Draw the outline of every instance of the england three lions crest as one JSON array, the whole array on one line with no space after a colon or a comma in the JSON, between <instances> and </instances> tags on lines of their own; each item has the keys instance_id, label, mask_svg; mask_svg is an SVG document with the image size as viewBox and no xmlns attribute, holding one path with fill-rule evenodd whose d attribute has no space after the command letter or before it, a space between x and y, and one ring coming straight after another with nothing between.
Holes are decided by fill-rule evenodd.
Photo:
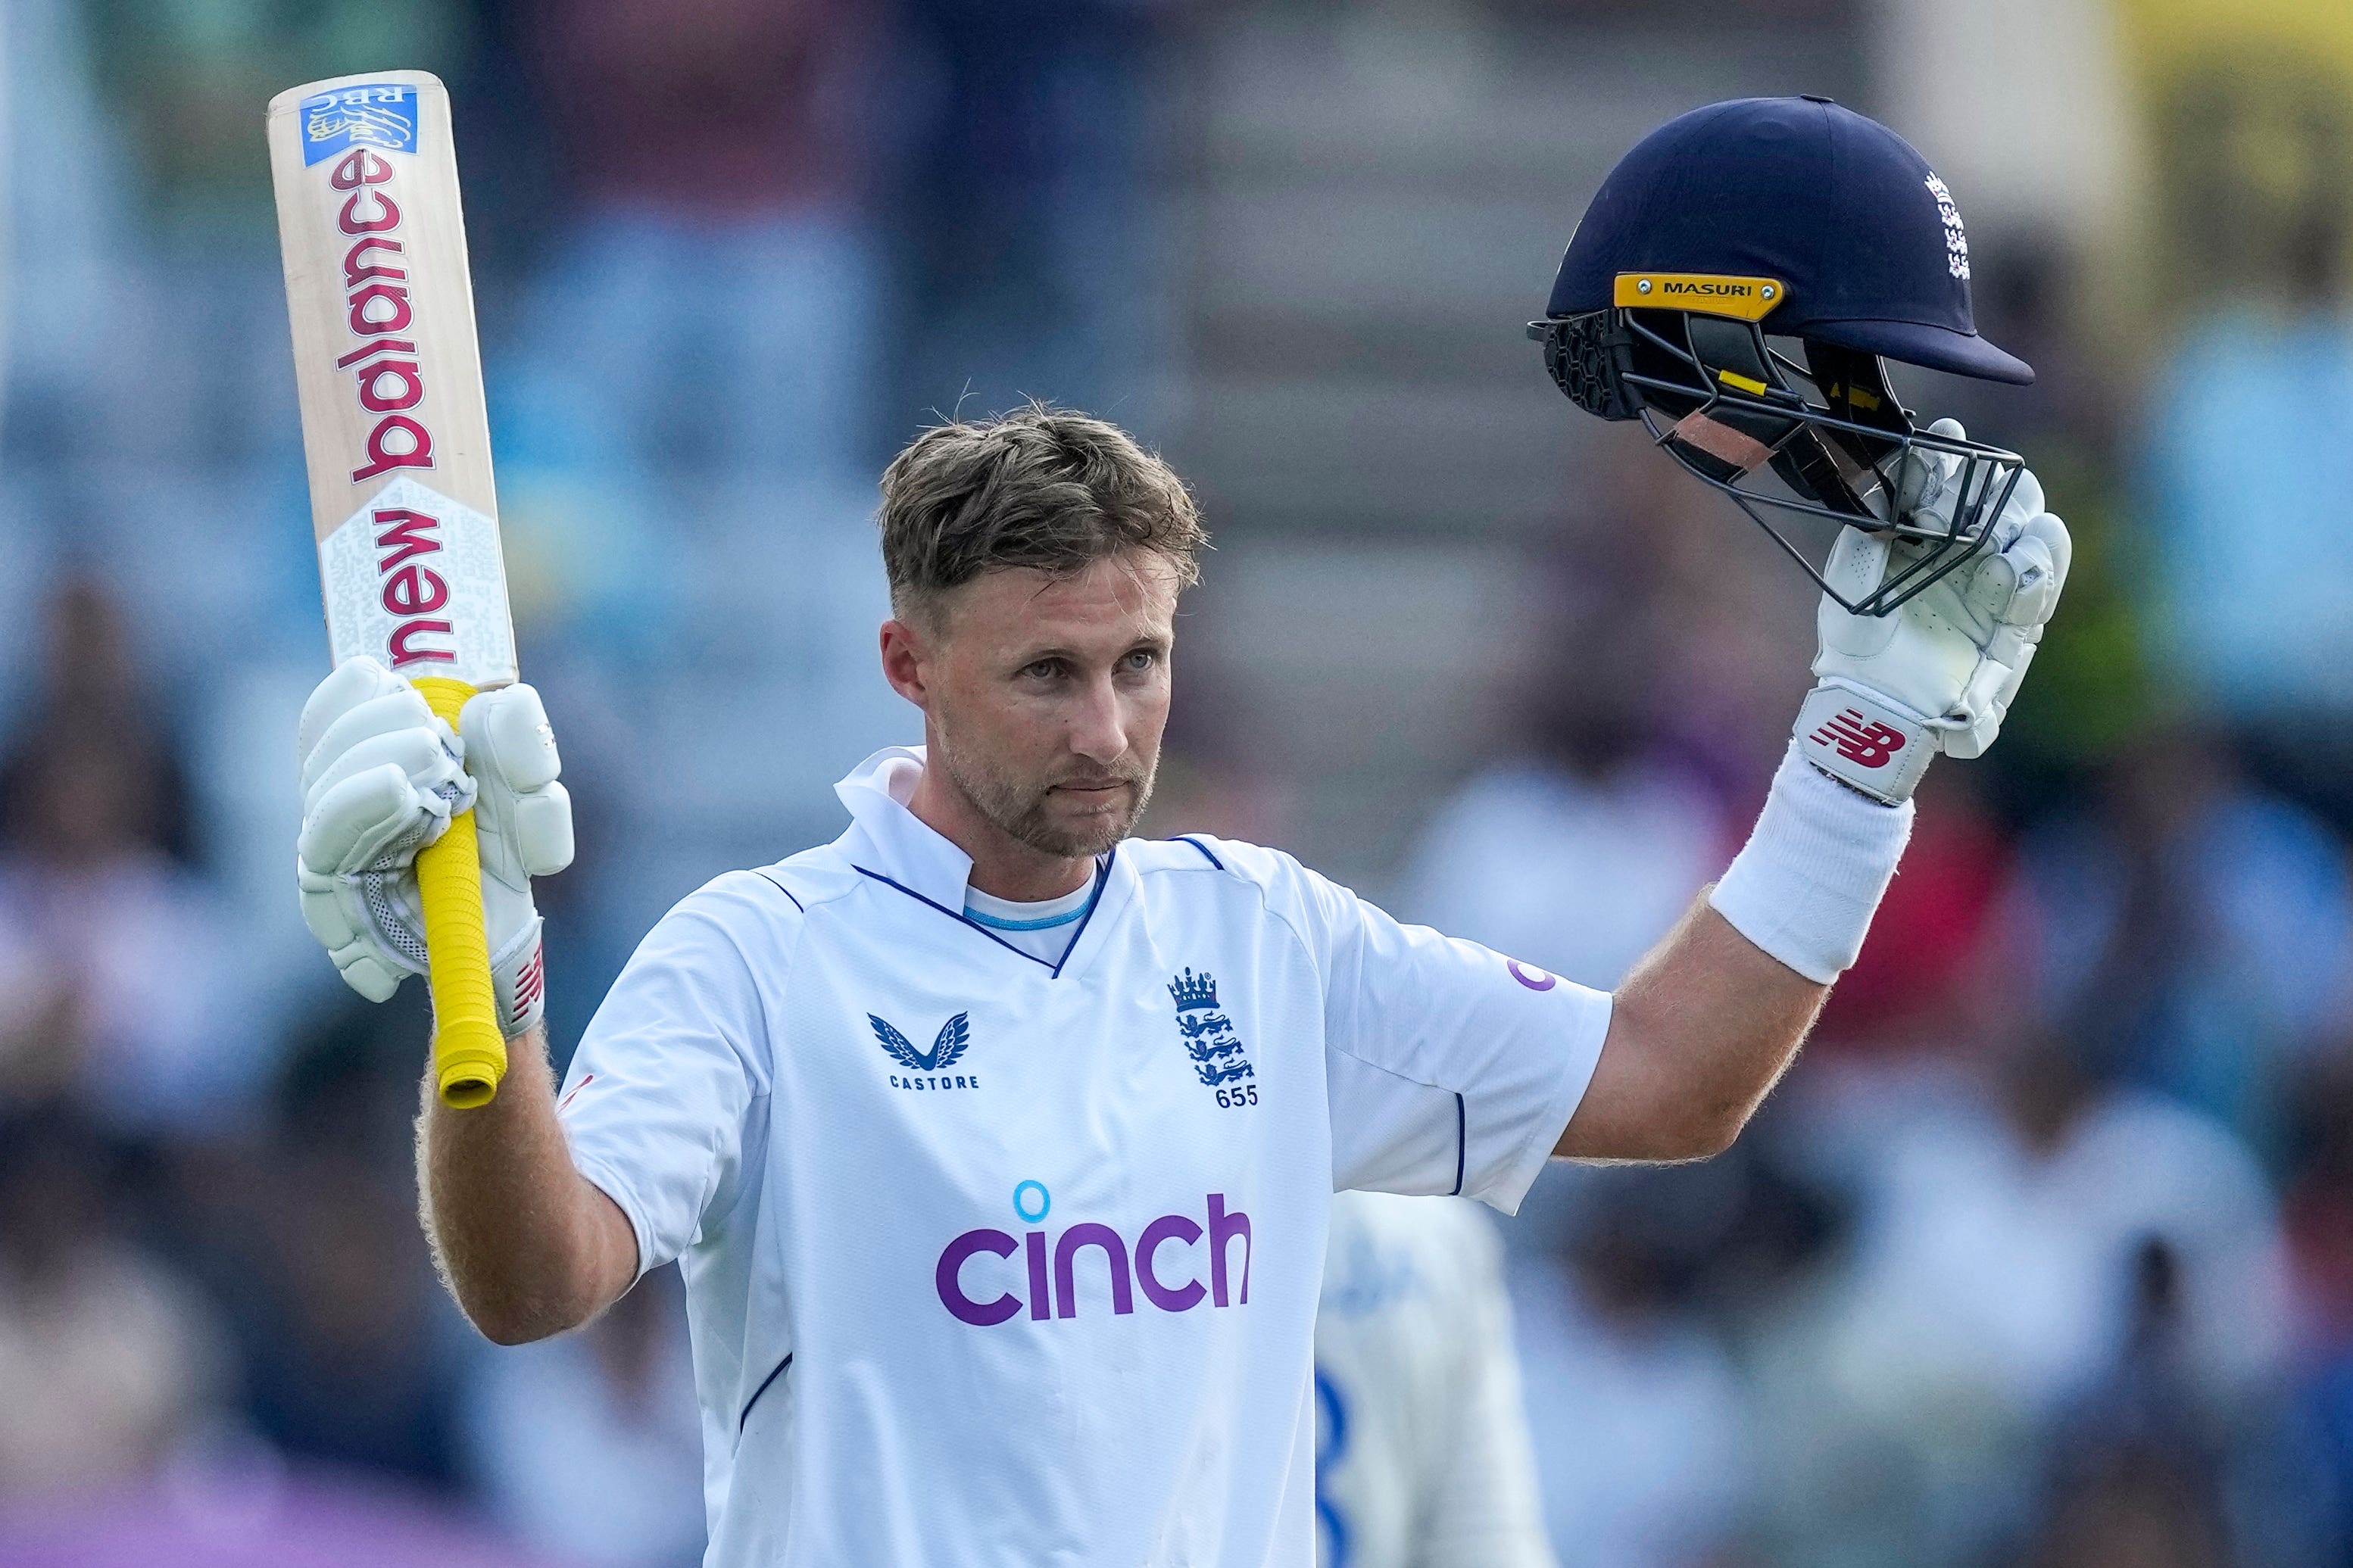
<instances>
[{"instance_id":1,"label":"england three lions crest","mask_svg":"<svg viewBox=\"0 0 2353 1568\"><path fill-rule=\"evenodd\" d=\"M1223 1088L1255 1077L1242 1041L1234 1035L1230 1019L1220 1010L1214 976L1207 973L1196 973L1188 968L1170 982L1167 988L1176 1007L1176 1021L1183 1044L1202 1085L1221 1091L1221 1104L1232 1091ZM1248 1102L1255 1103L1254 1089Z\"/></svg>"}]
</instances>

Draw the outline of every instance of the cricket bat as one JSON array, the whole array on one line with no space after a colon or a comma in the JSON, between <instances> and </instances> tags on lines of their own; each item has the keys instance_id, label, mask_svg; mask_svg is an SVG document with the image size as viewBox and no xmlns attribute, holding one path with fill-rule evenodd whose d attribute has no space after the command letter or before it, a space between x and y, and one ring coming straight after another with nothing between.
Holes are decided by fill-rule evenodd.
<instances>
[{"instance_id":1,"label":"cricket bat","mask_svg":"<svg viewBox=\"0 0 2353 1568\"><path fill-rule=\"evenodd\" d=\"M311 507L332 662L367 654L415 684L435 712L455 726L467 698L519 678L495 505L488 427L448 95L440 80L424 71L388 70L318 81L276 95L267 120ZM441 1100L459 1109L488 1103L506 1068L483 925L476 826L469 811L417 857L435 1023L434 1064Z\"/></svg>"}]
</instances>

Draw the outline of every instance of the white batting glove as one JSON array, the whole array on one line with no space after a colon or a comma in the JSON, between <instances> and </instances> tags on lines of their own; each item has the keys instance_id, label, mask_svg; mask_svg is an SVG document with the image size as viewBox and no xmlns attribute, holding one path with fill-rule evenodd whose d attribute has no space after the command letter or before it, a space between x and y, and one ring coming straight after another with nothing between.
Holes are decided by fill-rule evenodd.
<instances>
[{"instance_id":1,"label":"white batting glove","mask_svg":"<svg viewBox=\"0 0 2353 1568\"><path fill-rule=\"evenodd\" d=\"M305 811L297 853L302 915L349 984L372 1001L387 1000L408 975L426 973L427 963L414 857L440 837L454 812L474 809L480 848L485 922L501 1028L511 1039L536 1025L544 1009L540 921L531 896L530 877L560 871L573 857L569 799L558 779L560 760L536 690L520 684L477 695L460 711L459 733L433 715L413 686L368 658L349 659L319 686L305 707L298 731Z\"/></svg>"},{"instance_id":2,"label":"white batting glove","mask_svg":"<svg viewBox=\"0 0 2353 1568\"><path fill-rule=\"evenodd\" d=\"M2031 471L2021 470L1984 550L1885 616L1854 616L1826 595L1818 608L1819 650L1812 668L1820 681L1801 708L1795 731L1802 752L1821 772L1891 805L1908 798L1934 755L1979 756L1995 740L2063 587L2072 552L2063 521L2044 509L2042 488ZM1934 548L1932 542L1842 529L1823 573L1839 593L1858 601ZM1907 458L1897 487L1905 515L1938 530L1947 525L1958 498L1959 457L1917 451ZM1930 426L1934 434L1963 437L1961 424L1947 418Z\"/></svg>"}]
</instances>

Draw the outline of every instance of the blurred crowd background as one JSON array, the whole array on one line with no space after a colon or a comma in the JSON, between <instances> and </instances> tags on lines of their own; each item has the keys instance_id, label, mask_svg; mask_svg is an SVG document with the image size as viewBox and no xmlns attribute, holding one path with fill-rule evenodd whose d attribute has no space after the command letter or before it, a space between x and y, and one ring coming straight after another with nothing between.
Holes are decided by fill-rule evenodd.
<instances>
[{"instance_id":1,"label":"blurred crowd background","mask_svg":"<svg viewBox=\"0 0 2353 1568\"><path fill-rule=\"evenodd\" d=\"M709 876L833 837L832 780L872 747L919 732L874 670L873 476L923 422L1040 395L1110 416L1166 449L1200 489L1219 544L1189 613L1157 831L1206 827L1277 843L1414 918L1607 986L1724 864L1751 819L1809 675L1811 594L1724 501L1553 392L1523 335L1585 199L1625 147L1673 112L1739 93L1826 92L1913 137L1969 222L1979 324L2042 373L2030 391L1914 375L1908 400L2029 456L2079 542L2069 596L1999 749L1929 774L1904 874L1801 1064L1731 1156L1683 1170L1551 1170L1505 1238L1548 1519L1563 1562L1603 1567L2353 1564L2353 9L2325 0L949 0L4 1L0 279L0 1564L415 1563L679 1568L700 1554L699 1459L677 1289L666 1270L585 1334L503 1352L473 1337L436 1287L417 1224L407 1143L424 1031L418 997L371 1010L343 994L295 914L293 715L325 664L259 115L286 85L392 63L435 68L454 90L521 649L564 742L581 860L543 888L559 1053L659 911Z\"/></svg>"}]
</instances>

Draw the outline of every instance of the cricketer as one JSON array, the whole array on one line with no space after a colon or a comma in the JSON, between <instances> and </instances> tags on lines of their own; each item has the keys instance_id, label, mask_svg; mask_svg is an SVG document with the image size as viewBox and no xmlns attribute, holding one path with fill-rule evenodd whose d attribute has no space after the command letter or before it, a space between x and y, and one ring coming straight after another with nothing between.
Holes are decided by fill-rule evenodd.
<instances>
[{"instance_id":1,"label":"cricketer","mask_svg":"<svg viewBox=\"0 0 2353 1568\"><path fill-rule=\"evenodd\" d=\"M1168 466L1104 421L1041 405L923 430L882 474L878 525L892 607L878 636L883 675L923 716L923 743L857 761L836 787L851 822L838 840L710 881L657 923L602 1003L561 1086L553 1081L536 990L501 1014L512 1065L494 1100L460 1110L427 1092L417 1135L426 1223L456 1299L486 1336L511 1344L570 1330L673 1258L688 1290L713 1566L1312 1564L1315 1549L1314 1332L1335 1190L1470 1195L1510 1215L1547 1160L1683 1161L1725 1150L1790 1063L1831 985L1854 958L1911 828L1913 787L1937 752L1974 758L1995 740L2067 574L2068 535L2021 460L1943 422L1917 427L1884 377L1884 359L2015 384L2032 373L1973 331L1967 237L1950 191L1893 132L1822 99L1712 104L1654 131L1616 166L1574 232L1537 336L1556 383L1589 413L1645 423L1668 456L1761 521L1822 582L1814 686L1746 847L1622 985L1607 994L1388 914L1278 850L1212 837L1130 837L1151 791L1174 685L1177 605L1207 539L1192 496ZM414 857L456 810L477 812L491 953L537 951L518 824L546 818L550 767L510 777L489 726L439 721L404 676L354 658L322 683L301 718L307 886L336 906L334 962L370 995L420 970ZM1818 567L1772 520L1832 519L1841 531Z\"/></svg>"}]
</instances>

